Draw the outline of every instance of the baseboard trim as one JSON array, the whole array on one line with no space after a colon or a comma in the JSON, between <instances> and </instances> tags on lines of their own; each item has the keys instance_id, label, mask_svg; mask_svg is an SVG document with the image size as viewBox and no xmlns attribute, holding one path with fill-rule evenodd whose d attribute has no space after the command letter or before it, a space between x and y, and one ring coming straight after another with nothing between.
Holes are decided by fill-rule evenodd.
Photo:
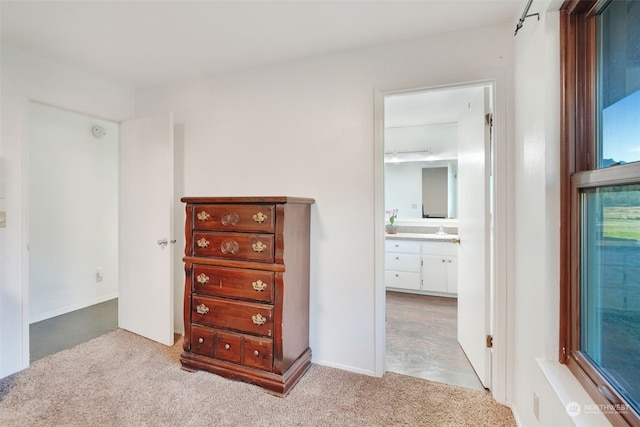
<instances>
[{"instance_id":1,"label":"baseboard trim","mask_svg":"<svg viewBox=\"0 0 640 427\"><path fill-rule=\"evenodd\" d=\"M58 309L36 315L30 317L30 324L45 320L61 315L65 314L97 304L108 301L113 299L118 298L118 292L108 294L91 300L83 301L79 303L68 306L63 307Z\"/></svg>"}]
</instances>

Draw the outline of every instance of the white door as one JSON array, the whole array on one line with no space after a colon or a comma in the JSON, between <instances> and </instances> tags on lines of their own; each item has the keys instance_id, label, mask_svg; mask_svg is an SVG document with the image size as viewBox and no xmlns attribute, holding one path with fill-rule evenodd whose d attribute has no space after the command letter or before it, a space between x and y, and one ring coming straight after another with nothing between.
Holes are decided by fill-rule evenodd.
<instances>
[{"instance_id":1,"label":"white door","mask_svg":"<svg viewBox=\"0 0 640 427\"><path fill-rule=\"evenodd\" d=\"M119 327L167 345L173 345L174 339L172 272L173 246L172 242L173 156L173 118L171 113L164 113L121 123L119 154L119 309L118 317Z\"/></svg>"},{"instance_id":2,"label":"white door","mask_svg":"<svg viewBox=\"0 0 640 427\"><path fill-rule=\"evenodd\" d=\"M458 259L458 341L485 388L491 388L491 350L487 346L486 336L490 334L490 311L489 299L490 295L489 264L489 217L490 128L486 124L485 115L489 113L489 88L481 88L460 115L458 125L458 230L460 240Z\"/></svg>"}]
</instances>

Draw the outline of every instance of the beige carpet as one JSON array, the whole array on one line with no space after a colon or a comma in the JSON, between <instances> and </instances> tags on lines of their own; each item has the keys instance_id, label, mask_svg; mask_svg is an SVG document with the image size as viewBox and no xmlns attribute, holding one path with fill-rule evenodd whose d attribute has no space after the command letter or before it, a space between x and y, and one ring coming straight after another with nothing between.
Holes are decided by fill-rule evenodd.
<instances>
[{"instance_id":1,"label":"beige carpet","mask_svg":"<svg viewBox=\"0 0 640 427\"><path fill-rule=\"evenodd\" d=\"M516 426L509 409L496 403L488 393L441 384L390 373L381 379L316 365L312 367L285 399L276 397L253 385L228 380L207 372L191 373L181 370L178 359L182 342L168 348L121 329L38 361L24 371L0 380L0 426L9 426L276 426Z\"/></svg>"}]
</instances>

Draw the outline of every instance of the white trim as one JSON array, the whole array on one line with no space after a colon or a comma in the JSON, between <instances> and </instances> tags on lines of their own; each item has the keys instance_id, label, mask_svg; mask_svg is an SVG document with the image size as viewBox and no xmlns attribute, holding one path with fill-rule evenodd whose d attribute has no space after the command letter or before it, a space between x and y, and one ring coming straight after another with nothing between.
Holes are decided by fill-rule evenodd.
<instances>
[{"instance_id":1,"label":"white trim","mask_svg":"<svg viewBox=\"0 0 640 427\"><path fill-rule=\"evenodd\" d=\"M580 405L581 411L571 418L576 426L584 426L595 427L612 425L605 415L598 411L592 411L588 412L583 409L598 406L566 365L560 364L559 362L536 358L537 365L544 377L548 382L562 406L566 408L570 404L576 404Z\"/></svg>"},{"instance_id":2,"label":"white trim","mask_svg":"<svg viewBox=\"0 0 640 427\"><path fill-rule=\"evenodd\" d=\"M358 368L353 366L336 363L330 362L323 360L318 360L312 359L313 364L339 369L343 371L375 377L381 377L381 375L377 375L375 371Z\"/></svg>"},{"instance_id":3,"label":"white trim","mask_svg":"<svg viewBox=\"0 0 640 427\"><path fill-rule=\"evenodd\" d=\"M384 147L383 143L384 137L384 94L378 90L374 90L374 183L373 187L374 191L374 264L374 367L376 376L382 377L386 371L386 290L384 282L384 263L385 233L383 225L385 220L384 207Z\"/></svg>"},{"instance_id":4,"label":"white trim","mask_svg":"<svg viewBox=\"0 0 640 427\"><path fill-rule=\"evenodd\" d=\"M61 308L54 310L35 316L31 320L31 324L54 317L65 314L97 304L118 298L118 292L109 294L90 300L85 301Z\"/></svg>"}]
</instances>

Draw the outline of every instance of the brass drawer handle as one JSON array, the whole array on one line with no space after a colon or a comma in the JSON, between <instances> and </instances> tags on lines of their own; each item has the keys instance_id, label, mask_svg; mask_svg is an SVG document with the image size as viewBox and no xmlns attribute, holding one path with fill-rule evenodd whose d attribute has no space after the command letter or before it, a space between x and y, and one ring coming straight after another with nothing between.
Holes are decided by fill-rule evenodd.
<instances>
[{"instance_id":1,"label":"brass drawer handle","mask_svg":"<svg viewBox=\"0 0 640 427\"><path fill-rule=\"evenodd\" d=\"M210 219L211 217L211 216L208 212L204 211L202 211L197 214L197 218L201 221L206 221Z\"/></svg>"},{"instance_id":2,"label":"brass drawer handle","mask_svg":"<svg viewBox=\"0 0 640 427\"><path fill-rule=\"evenodd\" d=\"M209 308L204 304L201 304L196 307L196 309L197 313L203 315L207 314L209 312Z\"/></svg>"},{"instance_id":3,"label":"brass drawer handle","mask_svg":"<svg viewBox=\"0 0 640 427\"><path fill-rule=\"evenodd\" d=\"M262 223L269 218L261 212L256 213L258 214L253 215L253 217L254 221L258 223Z\"/></svg>"},{"instance_id":4,"label":"brass drawer handle","mask_svg":"<svg viewBox=\"0 0 640 427\"><path fill-rule=\"evenodd\" d=\"M233 254L237 254L239 250L239 245L236 241L232 240L226 240L221 243L221 249L222 253L226 254L229 253Z\"/></svg>"},{"instance_id":5,"label":"brass drawer handle","mask_svg":"<svg viewBox=\"0 0 640 427\"><path fill-rule=\"evenodd\" d=\"M227 351L228 350L230 349L230 343L229 345L228 343L224 345L224 347Z\"/></svg>"},{"instance_id":6,"label":"brass drawer handle","mask_svg":"<svg viewBox=\"0 0 640 427\"><path fill-rule=\"evenodd\" d=\"M267 286L268 285L260 280L259 280L255 282L252 282L252 286L254 290L261 292L265 290Z\"/></svg>"},{"instance_id":7,"label":"brass drawer handle","mask_svg":"<svg viewBox=\"0 0 640 427\"><path fill-rule=\"evenodd\" d=\"M252 244L252 247L255 252L260 253L264 251L267 247L267 245L263 244L263 243L259 241L256 243Z\"/></svg>"},{"instance_id":8,"label":"brass drawer handle","mask_svg":"<svg viewBox=\"0 0 640 427\"><path fill-rule=\"evenodd\" d=\"M204 343L204 339L203 338L199 338L198 341L200 344Z\"/></svg>"},{"instance_id":9,"label":"brass drawer handle","mask_svg":"<svg viewBox=\"0 0 640 427\"><path fill-rule=\"evenodd\" d=\"M233 226L237 225L240 220L240 218L238 214L234 212L230 213L227 213L223 215L221 219L221 223L226 226L227 225L233 225Z\"/></svg>"},{"instance_id":10,"label":"brass drawer handle","mask_svg":"<svg viewBox=\"0 0 640 427\"><path fill-rule=\"evenodd\" d=\"M253 323L259 326L262 325L266 323L267 319L260 314L258 314L253 316L252 315L252 319Z\"/></svg>"},{"instance_id":11,"label":"brass drawer handle","mask_svg":"<svg viewBox=\"0 0 640 427\"><path fill-rule=\"evenodd\" d=\"M204 284L208 283L208 282L210 279L206 274L202 273L201 273L196 278L199 283Z\"/></svg>"},{"instance_id":12,"label":"brass drawer handle","mask_svg":"<svg viewBox=\"0 0 640 427\"><path fill-rule=\"evenodd\" d=\"M204 238L199 239L197 242L198 247L202 248L206 248L208 247L210 242L203 237Z\"/></svg>"}]
</instances>

